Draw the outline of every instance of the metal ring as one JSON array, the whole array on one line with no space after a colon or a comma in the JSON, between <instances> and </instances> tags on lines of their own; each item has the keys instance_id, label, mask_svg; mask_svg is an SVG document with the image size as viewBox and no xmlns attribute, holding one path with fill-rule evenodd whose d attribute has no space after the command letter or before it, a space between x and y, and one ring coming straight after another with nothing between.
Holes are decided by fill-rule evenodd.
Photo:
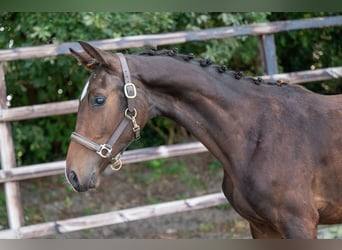
<instances>
[{"instance_id":1,"label":"metal ring","mask_svg":"<svg viewBox=\"0 0 342 250\"><path fill-rule=\"evenodd\" d=\"M136 118L137 114L137 111L134 107L133 114L134 115L130 115L127 113L131 111L128 110L128 107L125 111L125 117L131 120Z\"/></svg>"},{"instance_id":2,"label":"metal ring","mask_svg":"<svg viewBox=\"0 0 342 250\"><path fill-rule=\"evenodd\" d=\"M111 163L110 166L113 171L119 171L122 167L123 164L121 158L119 154L118 156L117 156L114 158L115 162Z\"/></svg>"}]
</instances>

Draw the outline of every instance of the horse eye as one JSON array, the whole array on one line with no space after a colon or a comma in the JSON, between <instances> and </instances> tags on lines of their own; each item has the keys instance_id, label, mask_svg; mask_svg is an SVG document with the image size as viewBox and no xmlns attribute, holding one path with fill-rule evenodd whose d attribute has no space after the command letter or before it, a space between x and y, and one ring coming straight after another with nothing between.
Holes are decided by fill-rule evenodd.
<instances>
[{"instance_id":1,"label":"horse eye","mask_svg":"<svg viewBox=\"0 0 342 250\"><path fill-rule=\"evenodd\" d=\"M95 97L94 104L95 106L99 106L104 104L106 100L105 97L99 96L100 97Z\"/></svg>"}]
</instances>

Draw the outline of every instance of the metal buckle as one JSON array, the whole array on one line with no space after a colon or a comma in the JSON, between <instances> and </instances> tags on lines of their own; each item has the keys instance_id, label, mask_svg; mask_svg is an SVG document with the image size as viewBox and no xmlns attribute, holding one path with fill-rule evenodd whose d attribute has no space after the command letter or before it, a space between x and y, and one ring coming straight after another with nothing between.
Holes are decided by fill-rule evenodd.
<instances>
[{"instance_id":1,"label":"metal buckle","mask_svg":"<svg viewBox=\"0 0 342 250\"><path fill-rule=\"evenodd\" d=\"M112 150L111 146L106 144L102 144L99 149L96 153L100 155L103 158L109 158L110 155Z\"/></svg>"},{"instance_id":2,"label":"metal buckle","mask_svg":"<svg viewBox=\"0 0 342 250\"><path fill-rule=\"evenodd\" d=\"M121 156L119 153L114 159L115 160L114 162L110 164L110 166L113 171L117 171L120 170L123 164L122 163Z\"/></svg>"},{"instance_id":3,"label":"metal buckle","mask_svg":"<svg viewBox=\"0 0 342 250\"><path fill-rule=\"evenodd\" d=\"M126 98L131 99L135 98L137 94L136 88L134 84L132 83L126 83L124 86L124 91Z\"/></svg>"}]
</instances>

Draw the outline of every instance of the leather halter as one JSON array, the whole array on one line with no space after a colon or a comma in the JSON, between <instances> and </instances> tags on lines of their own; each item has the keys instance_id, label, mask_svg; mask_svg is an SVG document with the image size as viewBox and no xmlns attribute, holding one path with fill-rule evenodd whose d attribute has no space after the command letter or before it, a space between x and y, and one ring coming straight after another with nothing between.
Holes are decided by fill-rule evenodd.
<instances>
[{"instance_id":1,"label":"leather halter","mask_svg":"<svg viewBox=\"0 0 342 250\"><path fill-rule=\"evenodd\" d=\"M126 59L122 53L117 53L121 64L125 84L124 85L124 94L127 99L128 106L124 112L124 117L119 124L108 141L104 144L99 144L75 132L72 132L71 139L76 142L97 153L101 157L109 160L110 165L113 170L117 171L122 167L121 154L124 150L116 155L117 156L112 157L112 150L113 146L117 141L130 122L132 123L132 128L134 135L134 139L125 147L127 148L130 143L140 138L140 127L136 121L137 111L134 105L134 100L137 94L136 88L134 84L132 83L129 69L127 63Z\"/></svg>"}]
</instances>

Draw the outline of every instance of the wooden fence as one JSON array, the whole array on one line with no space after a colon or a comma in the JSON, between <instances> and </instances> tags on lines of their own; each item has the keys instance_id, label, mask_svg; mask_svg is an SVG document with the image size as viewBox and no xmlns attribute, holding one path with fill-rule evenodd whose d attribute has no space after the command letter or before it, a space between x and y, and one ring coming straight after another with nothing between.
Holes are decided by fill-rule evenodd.
<instances>
[{"instance_id":1,"label":"wooden fence","mask_svg":"<svg viewBox=\"0 0 342 250\"><path fill-rule=\"evenodd\" d=\"M77 111L78 104L77 100L12 108L8 108L6 104L7 95L3 62L15 60L20 60L69 54L69 47L80 50L78 43L65 43L57 45L48 45L11 49L0 50L0 153L1 159L0 182L5 184L6 202L9 224L10 229L0 230L0 238L27 238L38 237L61 232L64 233L93 227L97 227L171 213L203 208L227 203L222 193L212 194L200 197L154 205L140 207L76 218L27 226L23 226L24 222L20 194L19 181L28 179L60 174L64 173L65 161L61 161L24 166L17 169L11 129L11 122L55 115L61 115L73 113ZM265 76L261 76L266 79L285 79L294 84L332 79L342 77L342 67L335 67L284 74L278 74L274 38L275 33L302 29L321 28L336 26L342 26L342 16L323 17L308 19L255 24L232 27L226 27L195 31L189 31L150 35L134 36L90 42L103 50L111 50L138 47L172 44L178 44L193 41L203 41L213 39L225 39L240 36L257 36L259 39ZM198 153L206 151L205 147L198 142L183 144L140 149L128 151L123 154L123 164L145 161L153 159Z\"/></svg>"}]
</instances>

